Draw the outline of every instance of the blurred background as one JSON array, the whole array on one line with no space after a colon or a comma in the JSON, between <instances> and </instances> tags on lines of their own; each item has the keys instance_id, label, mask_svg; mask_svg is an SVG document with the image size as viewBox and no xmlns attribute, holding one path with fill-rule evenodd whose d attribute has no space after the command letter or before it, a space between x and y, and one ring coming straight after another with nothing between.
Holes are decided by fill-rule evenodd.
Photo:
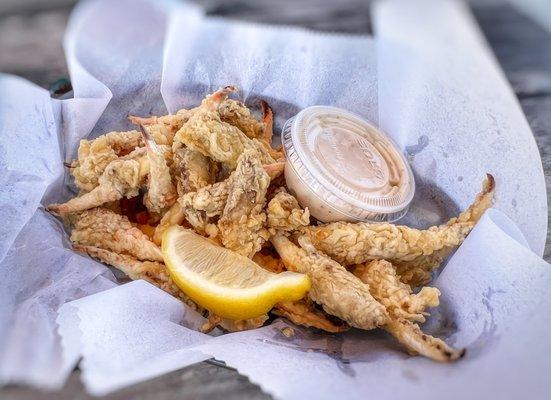
<instances>
[{"instance_id":1,"label":"blurred background","mask_svg":"<svg viewBox=\"0 0 551 400\"><path fill-rule=\"evenodd\" d=\"M46 88L67 73L61 42L67 20L76 0L0 0L0 71L22 76ZM487 38L513 85L520 84L514 74L520 69L529 74L532 80L544 80L547 90L551 84L551 0L470 0L470 5ZM370 0L209 0L197 1L211 14L251 21L267 23L297 25L317 30L356 33L369 33L371 29L369 14Z\"/></svg>"}]
</instances>

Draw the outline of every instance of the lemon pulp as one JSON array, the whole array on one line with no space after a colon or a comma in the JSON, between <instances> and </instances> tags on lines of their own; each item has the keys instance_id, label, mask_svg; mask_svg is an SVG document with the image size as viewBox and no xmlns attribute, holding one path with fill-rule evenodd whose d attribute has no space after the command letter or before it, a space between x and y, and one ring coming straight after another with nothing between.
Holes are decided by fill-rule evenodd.
<instances>
[{"instance_id":1,"label":"lemon pulp","mask_svg":"<svg viewBox=\"0 0 551 400\"><path fill-rule=\"evenodd\" d=\"M251 260L232 251L216 245L192 231L179 226L173 226L165 232L162 242L162 250L164 261L173 280L179 288L198 304L221 317L236 320L250 319L265 314L277 303L285 301L294 301L303 298L310 288L310 281L307 275L287 271L279 274L267 271Z\"/></svg>"}]
</instances>

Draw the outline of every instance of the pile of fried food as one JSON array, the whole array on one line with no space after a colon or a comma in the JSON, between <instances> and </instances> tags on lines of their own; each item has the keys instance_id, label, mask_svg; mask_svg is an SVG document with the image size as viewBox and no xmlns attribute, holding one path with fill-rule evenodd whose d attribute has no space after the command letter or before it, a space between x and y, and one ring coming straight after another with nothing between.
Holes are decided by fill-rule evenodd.
<instances>
[{"instance_id":1,"label":"pile of fried food","mask_svg":"<svg viewBox=\"0 0 551 400\"><path fill-rule=\"evenodd\" d=\"M268 315L242 321L233 321L213 315L192 302L173 282L164 263L160 248L163 232L172 225L183 225L210 239L215 243L251 259L264 268L277 273L287 270L307 274L312 282L307 298L298 301L278 303L271 311L274 315L285 317L296 324L335 333L346 331L352 327L367 330L381 328L392 334L411 354L420 354L438 361L451 361L462 357L465 351L453 349L441 340L422 332L418 325L426 320L427 309L439 305L439 290L426 285L431 279L432 273L465 238L492 202L494 179L488 174L481 191L468 209L445 224L422 230L385 223L316 223L287 190L283 175L284 155L281 150L272 148L272 110L262 101L262 116L259 120L240 102L227 97L235 87L225 87L206 97L198 107L159 117L128 117L140 129L126 132L110 132L91 141L81 140L77 160L68 165L80 195L62 204L49 205L48 210L64 219L71 227L71 238L74 248L124 272L132 279L145 279L192 306L208 318L204 332L218 326L229 331L257 328L267 322Z\"/></svg>"}]
</instances>

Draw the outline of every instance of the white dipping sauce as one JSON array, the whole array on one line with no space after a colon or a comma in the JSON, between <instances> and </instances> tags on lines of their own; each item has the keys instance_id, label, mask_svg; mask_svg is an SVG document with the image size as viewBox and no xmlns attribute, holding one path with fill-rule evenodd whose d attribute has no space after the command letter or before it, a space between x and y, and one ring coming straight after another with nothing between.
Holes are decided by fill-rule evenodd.
<instances>
[{"instance_id":1,"label":"white dipping sauce","mask_svg":"<svg viewBox=\"0 0 551 400\"><path fill-rule=\"evenodd\" d=\"M305 109L285 123L282 135L283 146L287 157L285 172L287 185L303 207L308 207L312 216L323 222L342 221L394 221L402 217L407 211L415 190L414 178L406 159L391 140L375 127L356 115L334 107L324 106L314 106Z\"/></svg>"}]
</instances>

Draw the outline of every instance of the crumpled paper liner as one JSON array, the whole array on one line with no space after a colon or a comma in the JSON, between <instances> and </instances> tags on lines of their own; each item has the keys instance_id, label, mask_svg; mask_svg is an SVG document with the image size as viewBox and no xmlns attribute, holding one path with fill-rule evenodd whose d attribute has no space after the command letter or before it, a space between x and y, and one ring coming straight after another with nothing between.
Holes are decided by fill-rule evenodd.
<instances>
[{"instance_id":1,"label":"crumpled paper liner","mask_svg":"<svg viewBox=\"0 0 551 400\"><path fill-rule=\"evenodd\" d=\"M82 380L91 394L101 395L133 383L138 382L211 358L210 355L188 349L193 346L206 341L211 337L197 331L206 320L174 297L144 281L139 280L65 304L60 308L57 320L63 340L64 354L76 361L80 357L84 358L80 364Z\"/></svg>"}]
</instances>

